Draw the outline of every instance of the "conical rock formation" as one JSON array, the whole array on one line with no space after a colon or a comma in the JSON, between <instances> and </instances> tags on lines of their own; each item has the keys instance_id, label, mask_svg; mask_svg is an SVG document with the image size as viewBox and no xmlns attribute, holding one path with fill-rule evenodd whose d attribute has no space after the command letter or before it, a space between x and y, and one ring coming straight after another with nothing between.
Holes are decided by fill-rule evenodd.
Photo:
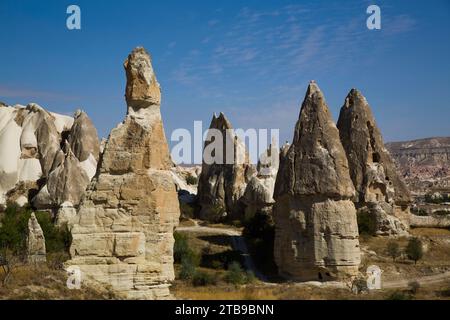
<instances>
[{"instance_id":1,"label":"conical rock formation","mask_svg":"<svg viewBox=\"0 0 450 320\"><path fill-rule=\"evenodd\" d=\"M393 160L384 145L381 133L377 126L370 107L365 98L358 90L352 89L346 98L344 105L341 109L338 124L340 138L347 155L352 180L356 189L356 195L354 199L360 214L370 214L375 223L376 234L383 235L399 235L407 233L408 223L408 206L410 202L410 193L401 178L397 173Z\"/></svg>"},{"instance_id":2,"label":"conical rock formation","mask_svg":"<svg viewBox=\"0 0 450 320\"><path fill-rule=\"evenodd\" d=\"M218 117L214 115L211 122L204 148L202 170L199 178L198 191L198 201L201 207L200 218L205 220L216 221L226 218L231 219L240 219L243 217L244 209L241 199L245 191L247 184L255 173L255 168L250 162L248 154L242 141L236 136L230 123L222 112Z\"/></svg>"},{"instance_id":3,"label":"conical rock formation","mask_svg":"<svg viewBox=\"0 0 450 320\"><path fill-rule=\"evenodd\" d=\"M339 133L333 121L323 96L317 85L311 82L300 112L300 116L296 125L293 142L287 151L283 149L280 159L280 166L276 181L274 196L276 201L274 208L275 234L274 256L280 275L297 280L328 280L357 275L360 262L360 251L355 207L351 200L355 192L350 176L345 152L339 140Z\"/></svg>"},{"instance_id":4,"label":"conical rock formation","mask_svg":"<svg viewBox=\"0 0 450 320\"><path fill-rule=\"evenodd\" d=\"M162 123L159 102L160 98L159 85L153 72L150 57L144 48L136 48L129 56L125 64L127 79L126 99L128 103L128 113L124 122L111 131L100 161L99 169L80 206L77 217L72 229L73 242L70 250L72 259L67 264L78 266L86 277L112 286L115 292L131 299L162 299L170 297L169 289L170 283L174 278L173 259L173 231L178 222L180 212L176 190L169 170L172 165Z\"/></svg>"},{"instance_id":5,"label":"conical rock formation","mask_svg":"<svg viewBox=\"0 0 450 320\"><path fill-rule=\"evenodd\" d=\"M46 250L45 239L43 231L34 213L34 211L28 221L27 247L27 259L28 263L41 263L46 262Z\"/></svg>"}]
</instances>

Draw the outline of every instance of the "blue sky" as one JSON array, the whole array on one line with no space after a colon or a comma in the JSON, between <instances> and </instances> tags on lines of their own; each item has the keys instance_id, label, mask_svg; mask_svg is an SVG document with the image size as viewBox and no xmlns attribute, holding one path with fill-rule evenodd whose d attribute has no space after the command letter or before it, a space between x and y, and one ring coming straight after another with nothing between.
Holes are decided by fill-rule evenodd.
<instances>
[{"instance_id":1,"label":"blue sky","mask_svg":"<svg viewBox=\"0 0 450 320\"><path fill-rule=\"evenodd\" d=\"M167 137L176 128L193 128L193 120L202 120L208 126L213 112L224 112L236 128L281 128L281 140L292 140L293 129L308 82L312 78L318 82L336 119L347 94L352 87L360 89L369 101L386 141L450 135L450 1L286 1L280 0L250 1L17 1L1 0L0 5L1 72L0 83L0 100L10 104L36 102L52 111L69 114L80 107L90 115L102 136L107 136L111 128L123 119L126 110L124 98L125 77L122 64L131 49L142 45L151 53L155 70L163 91L162 111ZM66 28L66 7L75 3L81 7L82 30L70 31ZM372 3L381 7L382 30L366 29L366 9Z\"/></svg>"}]
</instances>

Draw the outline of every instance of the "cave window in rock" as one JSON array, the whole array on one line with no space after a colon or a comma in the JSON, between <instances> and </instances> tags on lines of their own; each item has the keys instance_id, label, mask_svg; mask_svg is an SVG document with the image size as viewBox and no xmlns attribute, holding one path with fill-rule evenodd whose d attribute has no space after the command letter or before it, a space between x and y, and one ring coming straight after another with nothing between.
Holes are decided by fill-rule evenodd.
<instances>
[{"instance_id":1,"label":"cave window in rock","mask_svg":"<svg viewBox=\"0 0 450 320\"><path fill-rule=\"evenodd\" d=\"M374 152L373 154L372 152L372 162L375 163L379 163L380 161L380 154L378 152Z\"/></svg>"},{"instance_id":2,"label":"cave window in rock","mask_svg":"<svg viewBox=\"0 0 450 320\"><path fill-rule=\"evenodd\" d=\"M323 280L323 277L321 272L318 273L318 278L319 280Z\"/></svg>"}]
</instances>

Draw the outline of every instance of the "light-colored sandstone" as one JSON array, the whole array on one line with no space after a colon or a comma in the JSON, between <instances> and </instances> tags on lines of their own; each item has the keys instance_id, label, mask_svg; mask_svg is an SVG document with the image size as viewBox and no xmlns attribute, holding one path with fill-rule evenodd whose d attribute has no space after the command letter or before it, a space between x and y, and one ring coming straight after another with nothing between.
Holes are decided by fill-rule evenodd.
<instances>
[{"instance_id":1,"label":"light-colored sandstone","mask_svg":"<svg viewBox=\"0 0 450 320\"><path fill-rule=\"evenodd\" d=\"M143 48L136 48L129 56L125 64L127 79L126 99L128 103L128 113L124 122L112 130L105 145L99 169L81 204L72 230L73 242L70 250L72 258L67 265L78 265L85 277L111 286L115 292L129 299L161 299L170 297L169 289L170 283L174 278L173 259L173 231L179 220L179 206L174 183L169 171L172 166L161 119L159 102L160 98L159 87L150 62L150 57Z\"/></svg>"}]
</instances>

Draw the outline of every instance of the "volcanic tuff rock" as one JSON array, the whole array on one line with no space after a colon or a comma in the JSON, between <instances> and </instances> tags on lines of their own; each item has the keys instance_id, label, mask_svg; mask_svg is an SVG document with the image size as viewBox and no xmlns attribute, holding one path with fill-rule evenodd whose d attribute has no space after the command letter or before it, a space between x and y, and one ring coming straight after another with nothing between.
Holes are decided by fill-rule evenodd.
<instances>
[{"instance_id":1,"label":"volcanic tuff rock","mask_svg":"<svg viewBox=\"0 0 450 320\"><path fill-rule=\"evenodd\" d=\"M77 219L72 228L71 260L66 264L79 266L83 274L92 280L111 285L115 292L131 299L160 299L170 297L169 289L170 281L174 279L173 258L173 231L179 220L179 207L176 190L169 170L172 165L164 132L160 111L160 89L151 65L150 55L142 48L135 48L124 64L127 76L126 98L128 105L128 113L124 122L111 131L100 161L99 170L79 208Z\"/></svg>"},{"instance_id":2,"label":"volcanic tuff rock","mask_svg":"<svg viewBox=\"0 0 450 320\"><path fill-rule=\"evenodd\" d=\"M82 170L79 175L87 174L90 178L94 175L98 156L99 144L96 131L86 114L80 112L82 116L74 118L49 112L36 104L32 103L25 107L20 105L12 107L0 104L0 204L10 201L24 205L40 189L45 196L41 195L40 198L46 200L39 202L39 208L52 208L61 204L49 201L56 196L48 194L48 178L65 162L65 155L62 149L69 135L71 147L75 147L80 156L79 160ZM78 187L79 197L85 191ZM83 129L86 125L90 128L86 130L77 129L80 125ZM90 154L87 159L83 159L86 153ZM71 177L65 180L78 179L78 177ZM58 193L64 192L57 189ZM84 183L84 188L88 185Z\"/></svg>"},{"instance_id":3,"label":"volcanic tuff rock","mask_svg":"<svg viewBox=\"0 0 450 320\"><path fill-rule=\"evenodd\" d=\"M360 253L356 212L352 199L355 193L354 187L350 178L347 159L339 138L339 133L333 121L322 93L316 83L310 82L295 130L293 142L287 151L282 152L280 159L280 166L276 180L274 196L276 202L274 207L275 235L274 257L280 274L296 280L327 280L356 275L360 261Z\"/></svg>"},{"instance_id":4,"label":"volcanic tuff rock","mask_svg":"<svg viewBox=\"0 0 450 320\"><path fill-rule=\"evenodd\" d=\"M73 152L67 140L65 143L65 155L61 164L50 173L45 186L44 186L33 200L33 204L38 208L45 208L51 206L58 207L64 203L69 202L78 205L91 179L83 168L80 162Z\"/></svg>"},{"instance_id":5,"label":"volcanic tuff rock","mask_svg":"<svg viewBox=\"0 0 450 320\"><path fill-rule=\"evenodd\" d=\"M339 127L340 138L346 152L349 164L350 174L356 190L355 202L359 213L368 212L375 221L376 233L380 235L392 235L405 234L407 230L408 212L407 207L411 201L408 189L396 171L394 163L384 145L381 134L377 126L370 107L365 98L358 90L352 89L348 95L341 110L337 126Z\"/></svg>"},{"instance_id":6,"label":"volcanic tuff rock","mask_svg":"<svg viewBox=\"0 0 450 320\"><path fill-rule=\"evenodd\" d=\"M226 217L233 219L238 219L242 218L244 209L241 200L246 188L247 184L255 172L255 168L250 162L248 154L243 143L235 134L230 123L222 112L218 117L214 114L208 131L208 135L204 147L202 170L199 178L198 191L198 202L201 207L200 218L211 221L217 221ZM218 161L210 161L210 163L206 160L210 155Z\"/></svg>"},{"instance_id":7,"label":"volcanic tuff rock","mask_svg":"<svg viewBox=\"0 0 450 320\"><path fill-rule=\"evenodd\" d=\"M41 226L40 226L34 213L32 213L30 218L28 222L27 249L27 261L30 263L37 263L46 262L46 253L45 238Z\"/></svg>"},{"instance_id":8,"label":"volcanic tuff rock","mask_svg":"<svg viewBox=\"0 0 450 320\"><path fill-rule=\"evenodd\" d=\"M279 165L279 149L274 141L265 152L260 157L257 167L257 175L252 177L246 188L243 198L243 202L245 203L245 214L246 218L253 216L258 212L263 212L270 215L272 214L272 207L275 202L273 198L275 183Z\"/></svg>"}]
</instances>

